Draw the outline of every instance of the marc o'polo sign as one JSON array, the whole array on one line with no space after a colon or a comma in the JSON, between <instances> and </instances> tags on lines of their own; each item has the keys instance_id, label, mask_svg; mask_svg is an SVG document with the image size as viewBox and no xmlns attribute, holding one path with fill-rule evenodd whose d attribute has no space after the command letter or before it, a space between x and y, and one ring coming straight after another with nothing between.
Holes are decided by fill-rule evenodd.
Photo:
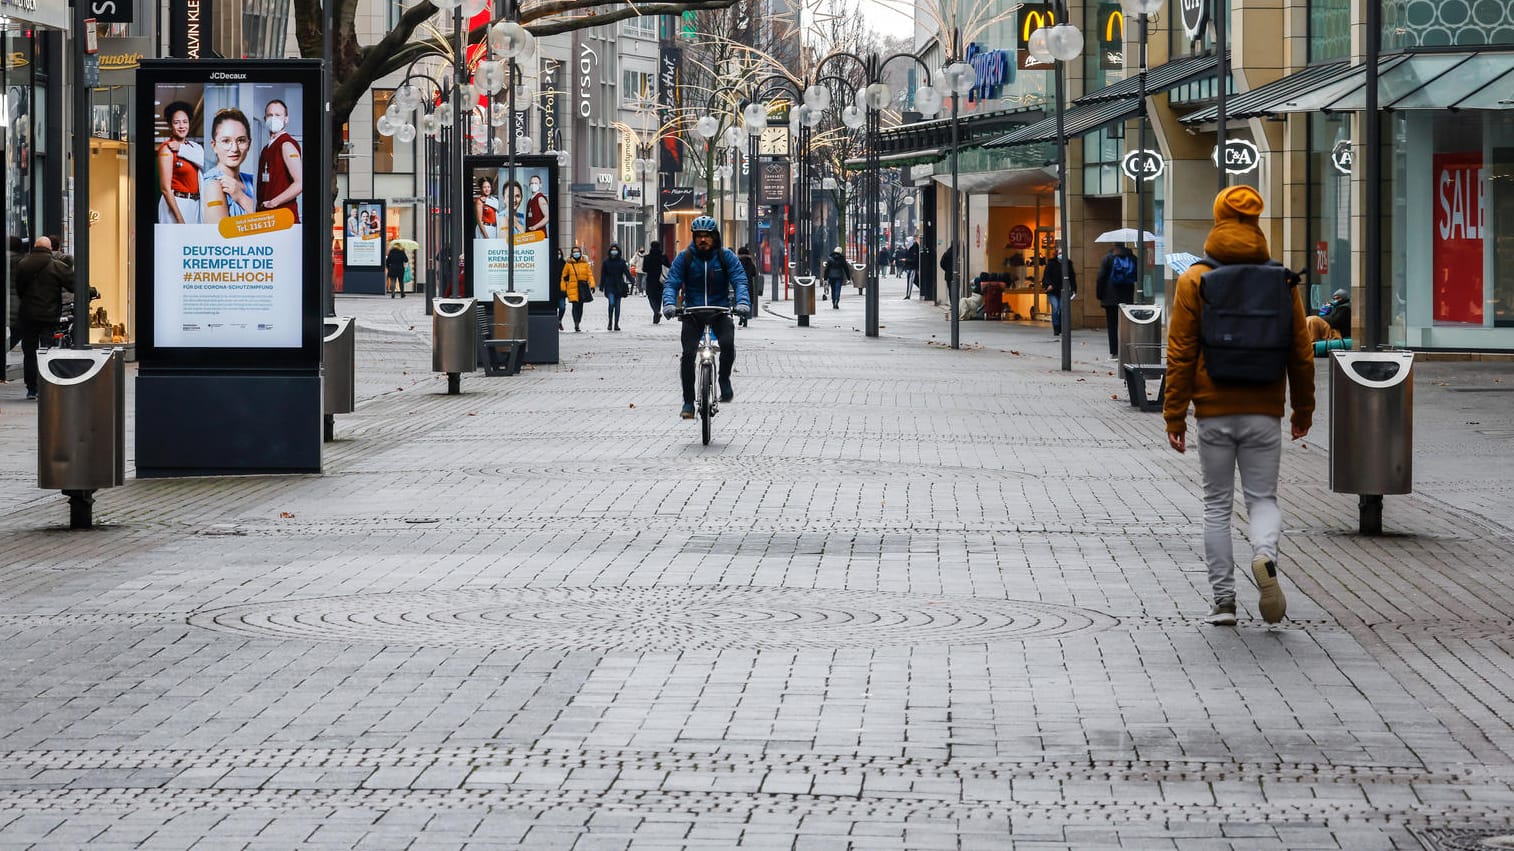
<instances>
[{"instance_id":1,"label":"marc o'polo sign","mask_svg":"<svg viewBox=\"0 0 1514 851\"><path fill-rule=\"evenodd\" d=\"M1155 180L1165 172L1165 162L1158 152L1150 150L1132 150L1121 159L1121 171L1132 180Z\"/></svg>"},{"instance_id":2,"label":"marc o'polo sign","mask_svg":"<svg viewBox=\"0 0 1514 851\"><path fill-rule=\"evenodd\" d=\"M1260 151L1254 143L1243 139L1227 139L1222 163L1218 146L1212 151L1212 160L1230 174L1244 174L1256 170L1260 164Z\"/></svg>"},{"instance_id":3,"label":"marc o'polo sign","mask_svg":"<svg viewBox=\"0 0 1514 851\"><path fill-rule=\"evenodd\" d=\"M1210 18L1210 6L1211 0L1177 0L1180 4L1181 19L1185 34L1190 40L1197 40L1201 38Z\"/></svg>"}]
</instances>

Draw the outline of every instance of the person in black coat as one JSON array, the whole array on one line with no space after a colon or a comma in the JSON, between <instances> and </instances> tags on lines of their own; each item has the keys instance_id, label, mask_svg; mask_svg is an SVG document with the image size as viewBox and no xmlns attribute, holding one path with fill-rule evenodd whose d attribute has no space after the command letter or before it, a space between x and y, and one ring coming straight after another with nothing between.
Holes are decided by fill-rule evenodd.
<instances>
[{"instance_id":1,"label":"person in black coat","mask_svg":"<svg viewBox=\"0 0 1514 851\"><path fill-rule=\"evenodd\" d=\"M628 264L624 257L618 243L612 243L601 266L599 280L599 288L606 298L608 307L608 325L607 330L616 331L620 330L619 322L622 299L629 295L633 283Z\"/></svg>"},{"instance_id":2,"label":"person in black coat","mask_svg":"<svg viewBox=\"0 0 1514 851\"><path fill-rule=\"evenodd\" d=\"M398 245L391 245L385 259L386 275L386 287L392 299L396 293L402 298L405 294L403 286L404 271L408 263L408 258L404 250Z\"/></svg>"},{"instance_id":3,"label":"person in black coat","mask_svg":"<svg viewBox=\"0 0 1514 851\"><path fill-rule=\"evenodd\" d=\"M737 255L747 276L751 300L752 314L755 315L758 307L758 299L761 288L759 274L750 247L743 244L738 251ZM739 321L740 327L746 327L750 317L742 316Z\"/></svg>"},{"instance_id":4,"label":"person in black coat","mask_svg":"<svg viewBox=\"0 0 1514 851\"><path fill-rule=\"evenodd\" d=\"M74 290L74 268L53 254L51 239L39 236L29 252L18 262L14 286L19 301L18 321L23 353L23 375L28 399L36 399L39 379L37 351L43 337L51 334L58 325L62 309L64 292Z\"/></svg>"},{"instance_id":5,"label":"person in black coat","mask_svg":"<svg viewBox=\"0 0 1514 851\"><path fill-rule=\"evenodd\" d=\"M563 330L562 321L567 309L567 299L565 293L558 284L562 278L566 261L561 248L556 248L550 263L550 272L554 290L557 307L558 324L559 330Z\"/></svg>"},{"instance_id":6,"label":"person in black coat","mask_svg":"<svg viewBox=\"0 0 1514 851\"><path fill-rule=\"evenodd\" d=\"M822 276L829 287L832 305L833 309L839 309L839 301L842 289L849 276L849 267L840 246L837 246L824 261Z\"/></svg>"},{"instance_id":7,"label":"person in black coat","mask_svg":"<svg viewBox=\"0 0 1514 851\"><path fill-rule=\"evenodd\" d=\"M661 313L664 276L669 264L669 258L663 253L659 241L652 241L642 261L642 269L645 280L645 292L652 311L654 325L661 321Z\"/></svg>"},{"instance_id":8,"label":"person in black coat","mask_svg":"<svg viewBox=\"0 0 1514 851\"><path fill-rule=\"evenodd\" d=\"M1047 260L1042 279L1043 290L1046 292L1050 308L1053 334L1055 338L1061 336L1062 320L1062 263L1067 262L1067 275L1070 294L1070 299L1076 297L1077 287L1076 273L1070 262L1054 255Z\"/></svg>"},{"instance_id":9,"label":"person in black coat","mask_svg":"<svg viewBox=\"0 0 1514 851\"><path fill-rule=\"evenodd\" d=\"M909 246L903 250L903 257L900 264L906 280L906 293L904 300L910 300L912 290L918 282L918 276L920 253L921 249L918 237L913 237Z\"/></svg>"},{"instance_id":10,"label":"person in black coat","mask_svg":"<svg viewBox=\"0 0 1514 851\"><path fill-rule=\"evenodd\" d=\"M1105 311L1110 354L1111 358L1118 358L1118 325L1119 305L1130 303L1134 300L1135 283L1138 275L1137 261L1130 249L1123 244L1112 247L1101 264L1096 283L1096 296Z\"/></svg>"}]
</instances>

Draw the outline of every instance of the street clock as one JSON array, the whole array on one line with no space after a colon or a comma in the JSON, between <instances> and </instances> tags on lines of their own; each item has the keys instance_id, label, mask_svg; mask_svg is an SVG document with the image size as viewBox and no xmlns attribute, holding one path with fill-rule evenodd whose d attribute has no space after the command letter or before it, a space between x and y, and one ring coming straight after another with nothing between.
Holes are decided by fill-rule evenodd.
<instances>
[{"instance_id":1,"label":"street clock","mask_svg":"<svg viewBox=\"0 0 1514 851\"><path fill-rule=\"evenodd\" d=\"M761 134L759 144L759 154L769 156L787 156L789 152L789 131L787 127L779 126L771 126L764 129Z\"/></svg>"}]
</instances>

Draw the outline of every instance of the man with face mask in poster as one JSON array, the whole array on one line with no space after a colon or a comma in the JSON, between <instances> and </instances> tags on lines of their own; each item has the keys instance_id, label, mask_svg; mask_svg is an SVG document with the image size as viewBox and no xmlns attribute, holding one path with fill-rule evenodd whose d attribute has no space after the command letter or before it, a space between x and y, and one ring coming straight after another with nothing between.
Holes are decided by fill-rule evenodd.
<instances>
[{"instance_id":1,"label":"man with face mask in poster","mask_svg":"<svg viewBox=\"0 0 1514 851\"><path fill-rule=\"evenodd\" d=\"M273 99L265 106L264 125L271 139L259 154L256 195L257 209L264 210L282 208L289 209L295 218L295 222L299 222L298 198L303 188L303 171L300 145L288 132L288 107L282 100Z\"/></svg>"},{"instance_id":2,"label":"man with face mask in poster","mask_svg":"<svg viewBox=\"0 0 1514 851\"><path fill-rule=\"evenodd\" d=\"M526 231L546 231L550 210L550 203L542 188L542 177L533 174L528 181L528 190L525 203L524 222Z\"/></svg>"}]
</instances>

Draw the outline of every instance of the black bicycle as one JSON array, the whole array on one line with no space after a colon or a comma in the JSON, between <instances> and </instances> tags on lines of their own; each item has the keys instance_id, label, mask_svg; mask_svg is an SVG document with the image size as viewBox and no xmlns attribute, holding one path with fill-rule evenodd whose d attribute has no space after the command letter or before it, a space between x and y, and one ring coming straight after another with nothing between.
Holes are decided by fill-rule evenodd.
<instances>
[{"instance_id":1,"label":"black bicycle","mask_svg":"<svg viewBox=\"0 0 1514 851\"><path fill-rule=\"evenodd\" d=\"M702 444L709 445L712 434L712 418L718 411L718 392L715 387L720 351L719 345L710 324L706 322L696 354L696 410L701 423ZM679 311L679 317L685 320L722 314L731 316L731 308L714 306L688 306Z\"/></svg>"}]
</instances>

